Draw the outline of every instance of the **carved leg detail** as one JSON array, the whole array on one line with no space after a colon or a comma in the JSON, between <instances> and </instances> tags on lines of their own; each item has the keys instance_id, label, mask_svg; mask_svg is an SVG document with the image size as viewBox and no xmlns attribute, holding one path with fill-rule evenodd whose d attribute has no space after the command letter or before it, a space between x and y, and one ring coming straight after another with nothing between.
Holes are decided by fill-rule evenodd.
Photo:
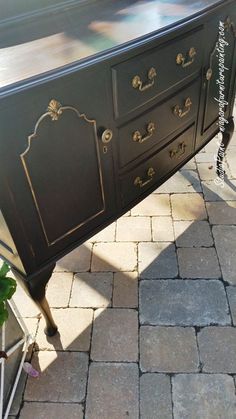
<instances>
[{"instance_id":1,"label":"carved leg detail","mask_svg":"<svg viewBox=\"0 0 236 419\"><path fill-rule=\"evenodd\" d=\"M223 134L222 140L218 151L216 168L216 172L219 177L224 177L223 161L225 154L227 148L233 135L234 129L234 124L233 117L230 117L226 126L225 132Z\"/></svg>"},{"instance_id":2,"label":"carved leg detail","mask_svg":"<svg viewBox=\"0 0 236 419\"><path fill-rule=\"evenodd\" d=\"M56 334L57 332L57 325L56 325L52 316L50 308L47 300L46 297L44 297L40 300L35 300L36 303L43 315L45 319L46 323L46 327L44 330L45 334L48 336L52 336Z\"/></svg>"},{"instance_id":3,"label":"carved leg detail","mask_svg":"<svg viewBox=\"0 0 236 419\"><path fill-rule=\"evenodd\" d=\"M49 336L53 336L57 331L57 327L53 319L50 309L49 305L45 296L47 282L48 282L55 266L55 263L48 268L39 273L30 280L25 280L18 272L13 269L14 275L20 280L26 291L31 297L37 305L42 313L45 319L46 323L45 334Z\"/></svg>"}]
</instances>

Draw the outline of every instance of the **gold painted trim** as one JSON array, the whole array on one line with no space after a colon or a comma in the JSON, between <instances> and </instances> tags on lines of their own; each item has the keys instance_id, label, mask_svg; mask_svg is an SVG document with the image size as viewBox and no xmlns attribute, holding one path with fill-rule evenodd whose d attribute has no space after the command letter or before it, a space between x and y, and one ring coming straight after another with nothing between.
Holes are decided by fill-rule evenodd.
<instances>
[{"instance_id":1,"label":"gold painted trim","mask_svg":"<svg viewBox=\"0 0 236 419\"><path fill-rule=\"evenodd\" d=\"M211 52L210 54L209 65L206 75L207 82L208 81L210 81L212 77L212 61L218 45L219 38L219 34L218 33L217 38L214 47ZM224 22L224 27L229 33L231 28L232 31L235 38L236 36L236 30L234 22L233 22L229 16L228 16Z\"/></svg>"},{"instance_id":2,"label":"gold painted trim","mask_svg":"<svg viewBox=\"0 0 236 419\"><path fill-rule=\"evenodd\" d=\"M229 16L228 16L225 21L224 24L224 28L228 31L232 30L234 36L236 39L236 28L234 23Z\"/></svg>"},{"instance_id":3,"label":"gold painted trim","mask_svg":"<svg viewBox=\"0 0 236 419\"><path fill-rule=\"evenodd\" d=\"M96 120L92 119L88 119L84 113L82 114L75 108L71 106L62 106L59 102L52 98L47 108L47 112L40 116L38 120L35 125L34 132L28 136L28 145L26 149L20 156L33 199L40 221L43 232L48 246L53 245L79 228L83 225L90 221L105 211L105 196L104 192L101 162L97 133ZM90 124L94 124L93 125L98 163L99 174L101 191L102 193L102 201L103 205L102 209L98 212L71 229L61 236L50 242L48 237L39 206L37 199L30 176L25 159L25 156L29 153L31 146L32 141L37 137L37 133L39 126L45 118L49 117L56 122L61 116L64 111L71 111L75 112L78 117L83 119Z\"/></svg>"},{"instance_id":4,"label":"gold painted trim","mask_svg":"<svg viewBox=\"0 0 236 419\"><path fill-rule=\"evenodd\" d=\"M208 69L205 75L206 81L203 85L206 90L204 100L204 114L202 120L201 131L201 135L202 135L208 130L209 126L207 128L206 126L206 122L208 109L208 103L207 98L209 94L210 83L211 83L213 73L212 68L213 60L218 44L219 38L219 34L218 32L217 37L214 46L209 56L209 62ZM229 15L225 20L224 23L224 27L229 33L231 29L234 36L236 39L236 31L235 24L231 19Z\"/></svg>"}]
</instances>

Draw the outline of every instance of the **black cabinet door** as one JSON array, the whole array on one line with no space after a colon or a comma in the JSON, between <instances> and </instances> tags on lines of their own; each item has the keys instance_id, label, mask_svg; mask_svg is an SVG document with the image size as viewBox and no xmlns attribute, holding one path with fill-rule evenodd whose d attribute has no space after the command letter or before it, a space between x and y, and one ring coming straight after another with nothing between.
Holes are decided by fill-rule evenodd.
<instances>
[{"instance_id":1,"label":"black cabinet door","mask_svg":"<svg viewBox=\"0 0 236 419\"><path fill-rule=\"evenodd\" d=\"M11 99L2 102L1 117L1 134L4 159L2 172L5 178L5 190L12 198L35 258L35 263L39 265L80 240L112 213L115 205L113 179L112 142L103 143L102 134L109 125L109 99L106 92L106 71L97 67L95 73L90 69L70 75L31 89L16 96L16 103L11 103ZM109 131L105 141L109 141Z\"/></svg>"},{"instance_id":2,"label":"black cabinet door","mask_svg":"<svg viewBox=\"0 0 236 419\"><path fill-rule=\"evenodd\" d=\"M200 123L197 142L197 147L201 146L205 139L208 139L218 128L220 113L222 109L227 119L233 98L233 87L235 76L236 44L236 12L235 1L229 8L222 8L222 12L206 23L205 31L208 47L206 48L205 63L203 74L202 95L200 115ZM223 100L225 105L222 107Z\"/></svg>"}]
</instances>

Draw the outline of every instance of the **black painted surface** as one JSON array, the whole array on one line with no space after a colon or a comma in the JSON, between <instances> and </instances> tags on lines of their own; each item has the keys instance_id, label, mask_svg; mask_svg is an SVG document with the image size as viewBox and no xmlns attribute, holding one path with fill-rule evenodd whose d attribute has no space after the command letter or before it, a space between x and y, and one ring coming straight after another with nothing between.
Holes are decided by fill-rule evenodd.
<instances>
[{"instance_id":1,"label":"black painted surface","mask_svg":"<svg viewBox=\"0 0 236 419\"><path fill-rule=\"evenodd\" d=\"M201 28L185 34L181 38L170 41L167 45L154 49L148 53L144 53L113 68L113 80L115 115L118 117L131 111L139 107L165 91L169 90L182 81L200 70L203 57L203 32ZM155 68L157 74L153 86L143 92L133 88L132 84L132 80L135 75L138 75L144 83L148 83L147 73L151 67ZM186 62L189 62L188 51L193 47L197 51L192 64L184 67L176 63L176 57L181 52L186 59Z\"/></svg>"},{"instance_id":2,"label":"black painted surface","mask_svg":"<svg viewBox=\"0 0 236 419\"><path fill-rule=\"evenodd\" d=\"M224 65L226 68L223 74L224 82L224 89L222 93L225 95L226 104L224 110L226 119L230 118L230 112L232 112L232 101L234 97L234 91L233 86L235 78L236 68L236 33L234 30L236 19L236 5L234 1L231 6L222 8L221 12L212 18L207 20L206 24L207 42L205 46L205 60L203 69L202 90L200 110L198 122L199 125L196 146L199 147L205 142L218 127L219 107L219 82L220 78L219 65L219 61L222 57L221 53L225 54L224 57ZM234 25L224 31L224 52L220 47L223 43L219 44L219 22L226 22L228 16ZM208 81L206 77L207 70L211 68L212 70L212 77Z\"/></svg>"},{"instance_id":3,"label":"black painted surface","mask_svg":"<svg viewBox=\"0 0 236 419\"><path fill-rule=\"evenodd\" d=\"M198 79L176 93L147 112L142 114L127 124L119 128L118 133L119 155L119 163L121 168L132 162L145 153L149 153L152 148L159 148L165 144L169 135L173 133L178 129L186 125L189 120L196 118L196 114L198 110L200 89L200 79L198 76ZM133 133L138 129L143 136L147 135L147 126L149 122L154 122L155 128L151 137L143 143L135 142L133 139ZM173 113L175 106L178 106L185 111L189 109L184 107L185 99L191 98L191 106L185 116L179 117Z\"/></svg>"},{"instance_id":4,"label":"black painted surface","mask_svg":"<svg viewBox=\"0 0 236 419\"><path fill-rule=\"evenodd\" d=\"M235 0L224 2L215 2L216 7L180 25L177 19L167 31L163 29L125 45L121 43L116 50L105 50L93 59L89 58L77 62L75 66L36 76L30 81L25 80L0 92L0 195L1 209L26 272L23 276L30 280L45 268L111 222L146 196L165 179L172 174L215 134L219 128L215 125L216 111L213 96L215 92L210 89L206 95L205 72L209 64L209 57L216 39L219 19L225 20L229 15L236 26ZM64 106L72 107L96 122L96 131L93 125L78 117L73 110L63 112L58 121L52 121L48 116L40 124L37 137L33 139L26 161L30 183L21 158L28 145L28 138L33 132L38 119L44 114L51 99L56 99ZM235 34L229 33L230 45L227 63L230 67L227 82L228 99L227 118L231 116L235 85ZM136 73L145 78L147 70L153 64L157 69L157 82L152 89L143 92L135 91L131 86L132 78ZM156 136L144 145L129 143L130 133L135 129L145 132L146 119L155 118L157 126ZM149 186L140 192L133 184L136 176L145 178L148 166L157 162L156 174ZM175 117L169 110L176 104L183 104L186 95L190 97L193 103L191 112L182 118ZM184 68L176 64L176 54L180 52L187 56L190 47L196 48L197 55L192 63ZM177 148L183 137L186 144L185 153L177 159L169 159L170 147ZM105 150L100 134L107 128L113 130L113 137ZM20 28L14 25L14 32ZM6 34L10 31L9 25Z\"/></svg>"},{"instance_id":5,"label":"black painted surface","mask_svg":"<svg viewBox=\"0 0 236 419\"><path fill-rule=\"evenodd\" d=\"M194 126L192 126L185 131L161 150L142 164L123 177L121 177L121 186L122 194L121 192L122 204L124 207L130 203L136 198L140 196L157 182L159 183L167 174L172 172L176 168L183 164L193 152L194 148ZM144 186L140 187L139 185L135 186L135 180L138 176L144 182L148 183ZM147 175L151 167L155 171L154 176L151 178Z\"/></svg>"}]
</instances>

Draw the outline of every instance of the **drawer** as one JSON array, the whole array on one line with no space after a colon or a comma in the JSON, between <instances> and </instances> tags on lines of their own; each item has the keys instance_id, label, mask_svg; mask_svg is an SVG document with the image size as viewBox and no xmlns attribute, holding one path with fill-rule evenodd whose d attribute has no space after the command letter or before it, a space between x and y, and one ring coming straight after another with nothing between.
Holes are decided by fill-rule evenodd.
<instances>
[{"instance_id":1,"label":"drawer","mask_svg":"<svg viewBox=\"0 0 236 419\"><path fill-rule=\"evenodd\" d=\"M195 72L200 69L204 50L202 39L202 29L199 29L169 43L142 54L118 65L113 67L112 71L113 75L113 93L115 113L116 117L122 116L143 105L160 94L191 75Z\"/></svg>"},{"instance_id":2,"label":"drawer","mask_svg":"<svg viewBox=\"0 0 236 419\"><path fill-rule=\"evenodd\" d=\"M153 147L158 145L162 146L169 135L177 129L181 128L181 126L186 126L186 122L196 115L198 108L200 88L200 79L199 79L167 100L150 111L144 114L118 129L118 138L119 160L120 168L122 168L142 155Z\"/></svg>"},{"instance_id":3,"label":"drawer","mask_svg":"<svg viewBox=\"0 0 236 419\"><path fill-rule=\"evenodd\" d=\"M151 188L165 176L179 166L193 153L194 147L194 135L195 125L193 125L173 140L164 148L149 159L130 172L123 176L120 181L121 188L122 202L123 208Z\"/></svg>"}]
</instances>

